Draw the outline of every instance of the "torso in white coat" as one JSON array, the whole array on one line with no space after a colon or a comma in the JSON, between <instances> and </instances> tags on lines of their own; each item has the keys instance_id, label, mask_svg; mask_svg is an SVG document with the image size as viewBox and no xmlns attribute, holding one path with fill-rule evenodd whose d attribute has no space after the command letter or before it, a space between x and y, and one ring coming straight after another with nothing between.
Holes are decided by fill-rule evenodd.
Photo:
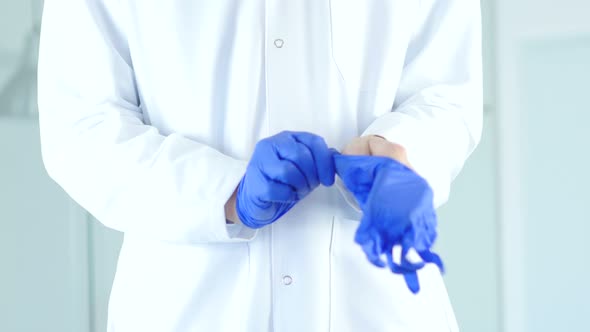
<instances>
[{"instance_id":1,"label":"torso in white coat","mask_svg":"<svg viewBox=\"0 0 590 332\"><path fill-rule=\"evenodd\" d=\"M453 40L441 63L421 61L423 70L407 69L408 59L423 51L418 44L425 42L436 52L445 41L414 40L419 33L427 37L433 29L449 29L449 19L432 26L426 26L437 15L456 15L460 37L465 35L465 16L478 13L457 11L460 1L402 0L383 1L333 0L257 0L249 1L165 0L115 0L87 7L77 5L81 12L99 22L97 31L111 39L113 60L97 68L95 77L113 67L112 92L131 104L136 93L138 114L145 125L157 128L157 148L150 149L147 141L138 141L148 156L174 160L174 167L159 160L161 171L179 184L160 185L156 177L142 179L175 194L189 190L169 188L192 181L191 175L178 174L183 142L203 151L193 162L207 173L193 176L203 183L209 175L227 195L240 177L227 171L224 157L213 156L212 147L243 168L258 140L284 130L312 132L325 138L329 146L340 148L404 102L417 97L416 105L445 109L436 97L448 91L443 87L430 97L420 91L436 85L460 85L471 80L471 71L450 60L455 56L472 57L463 40ZM51 144L58 146L57 130L45 129L45 159L51 174L76 199L105 224L126 232L109 305L109 332L183 331L306 332L457 331L456 323L440 273L436 267L428 265L419 272L421 290L416 296L407 289L403 277L371 265L353 239L360 215L346 203L335 187L317 189L274 224L255 232L238 225L221 225L211 211L217 211L227 197L209 197L208 187L194 188L195 195L170 195L170 217L164 217L150 210L156 201L149 188L117 190L117 199L97 201L104 181L87 184L95 188L95 196L86 195L61 168L51 155ZM426 109L424 123L438 119L447 127L450 150L460 141L452 167L441 163L445 175L438 177L425 149L408 147L409 153L441 199L445 201L448 184L478 140L477 129L460 127L472 120L454 122ZM227 226L228 241L208 241L207 225L216 224L215 232ZM390 119L392 127L410 142L420 141L405 133L404 119ZM200 226L192 228L177 220L190 212ZM49 93L40 101L42 117L53 107ZM110 115L132 106L114 101ZM52 76L50 65L44 66L40 84ZM128 64L131 79L115 79ZM196 196L193 212L189 201L178 207L179 200ZM131 126L126 120L113 120L108 127L116 133L115 123ZM46 114L45 128L58 128ZM144 205L134 201L138 195L144 195ZM409 108L407 113L420 120L420 115ZM163 137L182 136L181 143ZM116 89L127 82L133 82L131 88ZM46 25L56 24L48 12ZM233 184L223 183L225 171ZM118 203L125 198L130 211ZM389 123L384 118L375 131ZM473 129L475 140L466 134ZM449 30L442 38L455 34Z\"/></svg>"}]
</instances>

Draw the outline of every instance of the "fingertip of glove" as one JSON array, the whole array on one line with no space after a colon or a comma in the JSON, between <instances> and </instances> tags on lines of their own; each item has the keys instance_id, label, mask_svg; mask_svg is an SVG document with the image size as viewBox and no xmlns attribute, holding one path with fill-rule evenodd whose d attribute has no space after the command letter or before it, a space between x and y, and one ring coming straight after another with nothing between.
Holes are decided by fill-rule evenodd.
<instances>
[{"instance_id":1,"label":"fingertip of glove","mask_svg":"<svg viewBox=\"0 0 590 332\"><path fill-rule=\"evenodd\" d=\"M368 234L368 232L361 230L360 227L356 231L354 239L355 243L360 244L358 245L364 246L366 242L370 240L371 238L370 234Z\"/></svg>"},{"instance_id":2,"label":"fingertip of glove","mask_svg":"<svg viewBox=\"0 0 590 332\"><path fill-rule=\"evenodd\" d=\"M320 178L320 183L325 186L329 186L327 187L334 185L335 181L335 177L336 175L335 171L333 172L331 172L325 176L324 176Z\"/></svg>"},{"instance_id":3,"label":"fingertip of glove","mask_svg":"<svg viewBox=\"0 0 590 332\"><path fill-rule=\"evenodd\" d=\"M379 268L383 268L387 265L377 256L372 256L371 258L369 254L367 254L367 257L372 264Z\"/></svg>"},{"instance_id":4,"label":"fingertip of glove","mask_svg":"<svg viewBox=\"0 0 590 332\"><path fill-rule=\"evenodd\" d=\"M414 272L412 273L408 273L404 274L404 278L409 289L413 294L416 294L420 291L420 287L417 274L418 273Z\"/></svg>"},{"instance_id":5,"label":"fingertip of glove","mask_svg":"<svg viewBox=\"0 0 590 332\"><path fill-rule=\"evenodd\" d=\"M429 250L424 251L418 252L419 255L425 263L432 263L436 265L439 269L442 275L443 274L445 273L445 269L444 264L442 260L439 255Z\"/></svg>"}]
</instances>

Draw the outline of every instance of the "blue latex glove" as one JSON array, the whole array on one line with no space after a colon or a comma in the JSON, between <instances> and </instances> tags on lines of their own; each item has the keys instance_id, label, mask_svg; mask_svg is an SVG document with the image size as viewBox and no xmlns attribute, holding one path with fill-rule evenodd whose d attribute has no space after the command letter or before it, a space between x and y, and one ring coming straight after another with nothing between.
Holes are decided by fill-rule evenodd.
<instances>
[{"instance_id":1,"label":"blue latex glove","mask_svg":"<svg viewBox=\"0 0 590 332\"><path fill-rule=\"evenodd\" d=\"M355 242L361 246L370 262L379 267L383 267L387 264L393 273L403 274L409 288L414 294L420 290L416 271L420 269L428 262L434 263L443 271L443 265L439 256L430 250L436 238L437 217L433 205L433 193L427 182L412 170L391 158L371 156L356 156L334 155L337 173L357 200L364 215L355 235ZM419 254L423 262L413 263L406 258L408 252L412 247ZM400 245L402 249L400 264L393 262L392 251L395 245ZM382 261L385 255L386 262Z\"/></svg>"},{"instance_id":2,"label":"blue latex glove","mask_svg":"<svg viewBox=\"0 0 590 332\"><path fill-rule=\"evenodd\" d=\"M335 169L333 156L335 150L330 150L322 138L313 134L302 132L282 132L274 136L259 141L255 149L244 176L239 185L237 193L236 208L238 216L243 224L251 228L259 228L272 223L282 216L320 184L328 186L333 185L335 178Z\"/></svg>"}]
</instances>

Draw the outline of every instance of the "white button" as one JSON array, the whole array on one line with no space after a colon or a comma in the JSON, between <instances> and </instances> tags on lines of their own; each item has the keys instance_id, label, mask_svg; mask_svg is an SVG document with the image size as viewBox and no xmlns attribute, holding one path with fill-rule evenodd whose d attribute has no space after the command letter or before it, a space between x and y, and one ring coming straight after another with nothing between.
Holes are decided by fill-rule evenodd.
<instances>
[{"instance_id":1,"label":"white button","mask_svg":"<svg viewBox=\"0 0 590 332\"><path fill-rule=\"evenodd\" d=\"M291 276L286 275L285 277L284 275L282 281L284 285L288 285L292 284L293 280Z\"/></svg>"},{"instance_id":2,"label":"white button","mask_svg":"<svg viewBox=\"0 0 590 332\"><path fill-rule=\"evenodd\" d=\"M275 39L274 42L275 47L278 48L282 48L284 44L284 41L281 39Z\"/></svg>"}]
</instances>

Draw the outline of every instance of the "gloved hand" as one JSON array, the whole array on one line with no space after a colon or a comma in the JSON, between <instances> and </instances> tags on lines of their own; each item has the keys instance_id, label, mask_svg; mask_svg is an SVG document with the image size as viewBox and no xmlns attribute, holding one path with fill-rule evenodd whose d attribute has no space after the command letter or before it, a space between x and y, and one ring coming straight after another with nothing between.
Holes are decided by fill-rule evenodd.
<instances>
[{"instance_id":1,"label":"gloved hand","mask_svg":"<svg viewBox=\"0 0 590 332\"><path fill-rule=\"evenodd\" d=\"M335 178L335 169L333 156L335 150L330 150L322 138L313 134L302 132L282 132L274 136L262 140L258 142L245 174L240 183L237 191L236 208L238 216L244 225L251 228L260 228L277 220L320 184L328 186L333 185Z\"/></svg>"},{"instance_id":2,"label":"gloved hand","mask_svg":"<svg viewBox=\"0 0 590 332\"><path fill-rule=\"evenodd\" d=\"M433 193L427 182L413 171L395 160L387 157L365 156L334 155L337 173L357 200L364 215L355 235L355 242L361 246L370 262L379 267L386 267L381 255L386 257L387 264L393 273L403 274L409 288L414 294L420 290L416 271L429 262L435 263L442 271L443 265L439 256L430 250L436 238L437 217L433 205ZM423 260L418 263L412 263L406 257L412 247ZM400 265L393 261L393 248L396 244L402 247Z\"/></svg>"}]
</instances>

